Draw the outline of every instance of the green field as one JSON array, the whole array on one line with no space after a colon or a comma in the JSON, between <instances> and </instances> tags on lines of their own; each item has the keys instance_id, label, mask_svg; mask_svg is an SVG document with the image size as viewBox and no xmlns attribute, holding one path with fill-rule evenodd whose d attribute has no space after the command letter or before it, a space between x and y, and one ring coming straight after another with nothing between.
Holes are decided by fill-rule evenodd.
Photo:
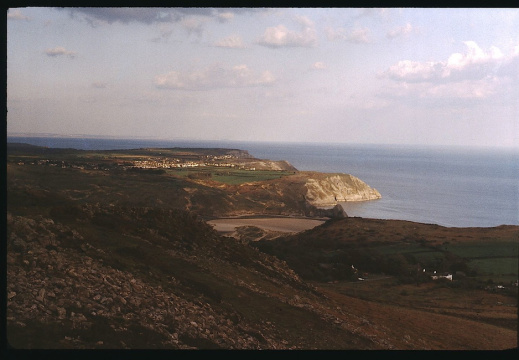
<instances>
[{"instance_id":1,"label":"green field","mask_svg":"<svg viewBox=\"0 0 519 360\"><path fill-rule=\"evenodd\" d=\"M517 279L519 271L519 243L515 242L490 242L473 243L449 245L445 248L450 252L468 260L469 267L485 277L500 281L509 281Z\"/></svg>"},{"instance_id":2,"label":"green field","mask_svg":"<svg viewBox=\"0 0 519 360\"><path fill-rule=\"evenodd\" d=\"M373 247L377 252L388 256L397 254L410 255L419 262L423 264L438 262L446 256L450 254L460 257L466 260L469 269L474 270L478 273L480 278L508 282L517 279L519 271L519 242L504 241L496 242L490 241L488 242L470 242L451 245L452 244L443 245L437 249L433 247L425 247L418 244L397 244L377 246Z\"/></svg>"},{"instance_id":3,"label":"green field","mask_svg":"<svg viewBox=\"0 0 519 360\"><path fill-rule=\"evenodd\" d=\"M499 242L489 241L487 242L475 242L455 244L442 246L442 248L456 255L466 258L491 257L506 257L513 256L517 257L519 254L519 242Z\"/></svg>"},{"instance_id":4,"label":"green field","mask_svg":"<svg viewBox=\"0 0 519 360\"><path fill-rule=\"evenodd\" d=\"M497 281L513 280L517 280L519 263L518 258L491 258L487 259L476 259L469 262L469 266L477 271L485 277L491 278Z\"/></svg>"},{"instance_id":5,"label":"green field","mask_svg":"<svg viewBox=\"0 0 519 360\"><path fill-rule=\"evenodd\" d=\"M237 185L245 183L252 182L271 180L294 174L294 172L285 171L263 170L248 170L228 168L204 167L196 167L198 168L167 169L165 173L180 177L190 177L211 180L231 185Z\"/></svg>"}]
</instances>

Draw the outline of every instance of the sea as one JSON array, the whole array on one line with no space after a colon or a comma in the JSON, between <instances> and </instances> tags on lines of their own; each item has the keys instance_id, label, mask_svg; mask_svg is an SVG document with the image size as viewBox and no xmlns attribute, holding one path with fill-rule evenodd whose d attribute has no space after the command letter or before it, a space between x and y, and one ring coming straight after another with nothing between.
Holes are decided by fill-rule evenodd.
<instances>
[{"instance_id":1,"label":"sea","mask_svg":"<svg viewBox=\"0 0 519 360\"><path fill-rule=\"evenodd\" d=\"M371 145L324 143L290 143L186 140L124 139L66 137L35 137L7 136L7 142L19 142L48 147L91 150L132 149L148 147L186 147L229 148L246 150L254 157L273 160L286 160L298 169L331 173L346 173L356 176L381 193L382 199L362 202L341 202L348 216L369 218L405 220L451 227L492 227L502 225L519 225L519 148L440 147L436 146Z\"/></svg>"}]
</instances>

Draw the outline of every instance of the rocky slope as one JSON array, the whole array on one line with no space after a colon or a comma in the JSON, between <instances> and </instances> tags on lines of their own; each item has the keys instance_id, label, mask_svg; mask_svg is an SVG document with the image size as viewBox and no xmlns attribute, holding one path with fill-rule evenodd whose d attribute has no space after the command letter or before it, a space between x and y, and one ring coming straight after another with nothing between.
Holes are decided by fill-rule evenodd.
<instances>
[{"instance_id":1,"label":"rocky slope","mask_svg":"<svg viewBox=\"0 0 519 360\"><path fill-rule=\"evenodd\" d=\"M361 318L340 309L312 287L306 284L283 262L230 238L219 238L209 227L194 216L184 212L87 206L75 210L77 219L55 215L54 219L38 216L34 218L7 214L7 340L15 348L145 348L192 349L365 349L388 348L384 341L354 333L354 329ZM309 334L309 328L319 329L319 333Z\"/></svg>"},{"instance_id":2,"label":"rocky slope","mask_svg":"<svg viewBox=\"0 0 519 360\"><path fill-rule=\"evenodd\" d=\"M471 349L476 350L509 349L515 346L516 331L482 322L477 313L471 318L421 310L354 298L305 283L285 262L231 238L220 237L194 215L183 211L91 205L51 211L49 217L7 213L7 342L16 349L285 349L365 350L370 349ZM454 312L460 305L455 296L451 301ZM392 290L372 285L377 293ZM333 221L324 228L339 224L341 220ZM462 301L470 307L473 297ZM406 291L421 289L412 284ZM439 307L447 300L438 297ZM307 256L316 251L313 245ZM6 358L17 358L14 352ZM16 213L24 212L19 209L11 209Z\"/></svg>"}]
</instances>

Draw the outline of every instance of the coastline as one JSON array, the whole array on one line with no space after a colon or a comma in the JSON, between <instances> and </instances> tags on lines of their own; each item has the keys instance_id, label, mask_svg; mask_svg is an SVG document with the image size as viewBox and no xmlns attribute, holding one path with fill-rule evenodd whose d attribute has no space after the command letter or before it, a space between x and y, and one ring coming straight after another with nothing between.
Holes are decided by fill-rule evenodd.
<instances>
[{"instance_id":1,"label":"coastline","mask_svg":"<svg viewBox=\"0 0 519 360\"><path fill-rule=\"evenodd\" d=\"M376 201L362 202L341 202L347 215L366 218L393 219L436 224L449 227L495 227L503 224L519 225L517 213L517 176L519 153L516 149L494 148L426 148L422 146L398 146L359 144L271 144L267 145L254 142L200 141L156 140L115 139L46 138L41 135L35 138L23 138L25 142L38 146L74 148L88 150L100 149L183 146L190 147L221 147L246 148L254 157L288 161L301 171L337 172L353 174L378 190L384 196ZM7 142L23 140L10 133Z\"/></svg>"}]
</instances>

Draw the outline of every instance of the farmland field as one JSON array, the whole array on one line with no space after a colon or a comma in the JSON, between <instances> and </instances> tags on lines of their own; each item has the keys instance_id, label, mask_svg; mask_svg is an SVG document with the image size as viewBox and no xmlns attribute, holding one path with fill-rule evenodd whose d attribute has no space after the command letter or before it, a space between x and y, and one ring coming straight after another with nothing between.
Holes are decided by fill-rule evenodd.
<instances>
[{"instance_id":1,"label":"farmland field","mask_svg":"<svg viewBox=\"0 0 519 360\"><path fill-rule=\"evenodd\" d=\"M257 170L253 171L249 170L235 169L227 168L221 169L213 167L198 167L193 169L168 169L166 172L171 175L183 177L192 176L215 181L231 185L238 185L244 183L271 180L281 178L281 177L294 174L295 172L267 170Z\"/></svg>"},{"instance_id":2,"label":"farmland field","mask_svg":"<svg viewBox=\"0 0 519 360\"><path fill-rule=\"evenodd\" d=\"M419 244L404 244L388 245L373 247L379 252L386 255L403 254L414 257L416 261L426 263L436 259L441 260L446 252L467 260L468 268L476 271L480 274L480 278L496 281L510 282L517 278L519 270L519 244L513 241L501 242L496 242L489 240L486 242L466 242L458 244L446 244L436 247L425 247Z\"/></svg>"}]
</instances>

